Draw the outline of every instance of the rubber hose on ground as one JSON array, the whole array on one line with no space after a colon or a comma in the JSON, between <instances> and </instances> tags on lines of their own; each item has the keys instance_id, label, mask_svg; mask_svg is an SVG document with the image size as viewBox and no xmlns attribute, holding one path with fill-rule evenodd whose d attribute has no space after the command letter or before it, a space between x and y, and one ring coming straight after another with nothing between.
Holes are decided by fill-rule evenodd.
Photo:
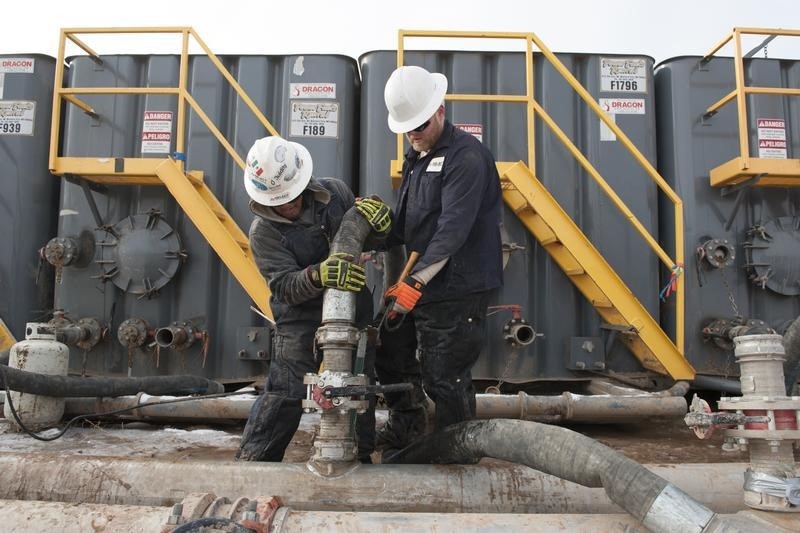
<instances>
[{"instance_id":1,"label":"rubber hose on ground","mask_svg":"<svg viewBox=\"0 0 800 533\"><path fill-rule=\"evenodd\" d=\"M224 392L223 384L200 377L187 375L135 377L80 377L47 375L29 372L3 365L3 374L6 380L3 386L8 390L54 397L93 397L97 396L110 397L133 395L143 392L152 395L216 394Z\"/></svg>"},{"instance_id":2,"label":"rubber hose on ground","mask_svg":"<svg viewBox=\"0 0 800 533\"><path fill-rule=\"evenodd\" d=\"M573 431L560 427L519 420L493 419L489 420L463 422L417 440L407 447L386 458L383 462L415 464L430 463L468 463L483 457L491 457L525 465L545 473L589 487L603 487L611 500L652 529L659 531L676 531L680 530L701 531L713 516L712 512L654 473L628 458L600 443ZM665 514L664 501L668 499L675 508ZM668 517L676 512L682 516Z\"/></svg>"}]
</instances>

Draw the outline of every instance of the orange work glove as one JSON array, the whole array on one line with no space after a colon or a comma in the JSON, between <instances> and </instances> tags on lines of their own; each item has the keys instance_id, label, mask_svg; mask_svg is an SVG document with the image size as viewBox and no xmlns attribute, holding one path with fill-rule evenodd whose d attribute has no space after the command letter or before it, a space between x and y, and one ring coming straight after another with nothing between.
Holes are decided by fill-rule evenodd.
<instances>
[{"instance_id":1,"label":"orange work glove","mask_svg":"<svg viewBox=\"0 0 800 533\"><path fill-rule=\"evenodd\" d=\"M422 294L423 283L410 276L408 276L402 281L390 287L384 294L384 301L388 302L391 297L395 300L389 312L389 317L398 314L407 314L415 307Z\"/></svg>"}]
</instances>

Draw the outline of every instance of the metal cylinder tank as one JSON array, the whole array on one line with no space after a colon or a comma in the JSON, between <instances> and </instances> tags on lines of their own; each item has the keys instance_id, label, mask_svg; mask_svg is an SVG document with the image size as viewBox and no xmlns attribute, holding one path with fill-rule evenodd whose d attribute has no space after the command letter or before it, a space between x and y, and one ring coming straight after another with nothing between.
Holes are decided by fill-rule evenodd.
<instances>
[{"instance_id":1,"label":"metal cylinder tank","mask_svg":"<svg viewBox=\"0 0 800 533\"><path fill-rule=\"evenodd\" d=\"M497 310L488 320L490 334L487 347L472 371L476 379L518 382L540 379L570 379L588 375L581 368L593 370L638 371L642 367L620 343L607 346L608 332L602 329L599 315L509 209L503 208L503 237L507 259L503 286L489 305L521 305L521 315L542 337L527 345L506 342L503 329L511 315L505 310ZM659 265L655 255L541 119L535 121L535 174L578 225L654 317L658 318ZM652 235L657 233L656 186L638 165L550 63L539 54L534 54L534 97L595 166ZM639 55L556 54L570 72L614 115L616 122L651 163L656 159L652 58ZM389 177L390 161L397 159L396 136L389 131L383 95L384 84L396 66L395 51L374 51L362 55L360 194L377 194L393 203L397 198ZM405 51L405 64L421 66L449 77L448 94L525 94L525 61L522 52L460 52ZM528 161L524 103L446 102L446 116L453 124L476 135L493 153L498 162ZM633 64L640 82L626 91L608 84L608 64ZM635 103L635 112L613 112L614 103Z\"/></svg>"},{"instance_id":2,"label":"metal cylinder tank","mask_svg":"<svg viewBox=\"0 0 800 533\"><path fill-rule=\"evenodd\" d=\"M727 104L712 116L706 116L707 109L735 88L734 59L716 56L706 63L698 56L669 58L657 66L655 76L658 131L659 171L684 201L685 255L685 290L686 357L699 373L726 376L740 373L734 357L734 343L715 334L737 322L753 324L763 323L780 331L800 314L800 190L796 187L760 187L747 183L731 187L714 188L710 184L710 171L740 155L736 101ZM800 157L800 102L793 96L750 94L746 99L749 150L752 157L772 157L794 160ZM754 58L744 60L744 76L746 85L777 88L795 88L800 86L800 61ZM768 153L759 145L765 134L763 120L781 124L786 146L781 152ZM664 246L674 242L672 224L661 225ZM673 308L662 313L667 329L674 329ZM671 209L662 208L663 217L671 217Z\"/></svg>"},{"instance_id":3,"label":"metal cylinder tank","mask_svg":"<svg viewBox=\"0 0 800 533\"><path fill-rule=\"evenodd\" d=\"M103 318L112 333L129 318L145 322L154 330L178 323L205 334L185 350L158 348L153 339L123 345L112 334L86 355L73 351L72 368L107 375L142 375L188 373L219 379L248 380L264 375L270 356L271 333L268 324L250 310L251 300L164 187L115 185L90 192L101 220L95 219L83 188L64 181L61 206L60 236L93 234L96 242L94 258L84 268L65 268L56 292L56 305L72 317L95 316ZM312 152L316 176L336 176L355 186L358 71L354 59L332 55L287 56L221 56L220 60L282 136L305 145ZM90 117L74 106L66 106L63 156L92 157L164 158L174 153L177 128L177 100L171 95L113 95L89 94L80 96L97 111L99 118ZM187 90L243 159L255 139L269 134L206 56L189 58ZM246 234L252 219L240 169L195 112L187 110L185 155L187 169L204 171L204 181ZM71 58L68 87L178 87L180 56L114 56L102 56L102 66L86 57Z\"/></svg>"},{"instance_id":4,"label":"metal cylinder tank","mask_svg":"<svg viewBox=\"0 0 800 533\"><path fill-rule=\"evenodd\" d=\"M0 294L0 317L17 339L24 339L26 322L43 319L47 310L52 308L53 271L46 263L40 268L39 251L55 233L58 216L58 181L48 172L48 158L55 58L37 54L16 54L12 55L0 55L0 229Z\"/></svg>"},{"instance_id":5,"label":"metal cylinder tank","mask_svg":"<svg viewBox=\"0 0 800 533\"><path fill-rule=\"evenodd\" d=\"M69 350L67 346L57 341L53 328L46 324L28 323L26 331L26 339L17 343L10 349L9 367L39 374L63 376L67 376ZM14 391L8 391L8 397L13 404L17 416L28 430L36 430L52 426L59 422L65 410L65 398L52 397ZM4 406L4 416L14 428L21 429L7 400Z\"/></svg>"}]
</instances>

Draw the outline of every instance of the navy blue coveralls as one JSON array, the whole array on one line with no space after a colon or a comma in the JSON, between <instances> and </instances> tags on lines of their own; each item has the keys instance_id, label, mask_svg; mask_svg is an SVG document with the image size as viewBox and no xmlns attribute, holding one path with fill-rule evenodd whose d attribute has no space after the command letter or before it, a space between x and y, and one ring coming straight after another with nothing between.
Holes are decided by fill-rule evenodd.
<instances>
[{"instance_id":1,"label":"navy blue coveralls","mask_svg":"<svg viewBox=\"0 0 800 533\"><path fill-rule=\"evenodd\" d=\"M250 243L257 266L267 281L271 292L270 306L276 322L273 349L265 391L254 404L244 430L237 460L280 462L298 426L302 415L301 400L305 398L304 373L317 373L320 361L314 354L314 336L321 323L323 289L312 284L306 268L324 261L329 255L330 243L339 228L343 215L354 204L354 196L342 181L329 178L312 178L303 195L303 212L298 220L290 221L279 216L271 209L252 201L250 205L256 216L250 228ZM372 408L357 418L358 457L365 462L374 448L375 423L373 398ZM362 327L372 319L373 306L370 292L362 289L357 298L356 327ZM374 351L368 350L364 373L373 374Z\"/></svg>"},{"instance_id":2,"label":"navy blue coveralls","mask_svg":"<svg viewBox=\"0 0 800 533\"><path fill-rule=\"evenodd\" d=\"M409 381L418 385L421 376L425 391L436 404L436 429L475 417L475 392L471 377L471 369L480 354L486 334L485 316L490 292L502 285L501 198L500 182L493 156L477 139L445 121L442 134L430 151L423 156L411 148L406 152L395 219L387 245L405 244L407 250L422 253L411 274L448 257L447 263L424 287L420 301L406 318L400 330L393 333L383 331L376 361L376 373L381 384ZM424 428L421 392L386 394L391 413L387 428L381 435L384 441L400 446Z\"/></svg>"}]
</instances>

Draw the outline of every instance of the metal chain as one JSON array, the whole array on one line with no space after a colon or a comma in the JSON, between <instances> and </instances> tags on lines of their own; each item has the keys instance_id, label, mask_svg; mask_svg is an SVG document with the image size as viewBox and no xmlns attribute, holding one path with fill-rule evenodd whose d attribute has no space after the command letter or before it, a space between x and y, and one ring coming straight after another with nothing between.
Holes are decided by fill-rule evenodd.
<instances>
[{"instance_id":1,"label":"metal chain","mask_svg":"<svg viewBox=\"0 0 800 533\"><path fill-rule=\"evenodd\" d=\"M506 359L506 363L505 368L502 373L496 386L498 392L510 370L512 362L516 361L518 354L518 347L515 343L514 345L512 345L510 353Z\"/></svg>"},{"instance_id":2,"label":"metal chain","mask_svg":"<svg viewBox=\"0 0 800 533\"><path fill-rule=\"evenodd\" d=\"M740 313L737 305L734 299L733 292L725 274L726 268L720 268L721 278L728 293L728 298L735 315L738 318L742 318Z\"/></svg>"}]
</instances>

